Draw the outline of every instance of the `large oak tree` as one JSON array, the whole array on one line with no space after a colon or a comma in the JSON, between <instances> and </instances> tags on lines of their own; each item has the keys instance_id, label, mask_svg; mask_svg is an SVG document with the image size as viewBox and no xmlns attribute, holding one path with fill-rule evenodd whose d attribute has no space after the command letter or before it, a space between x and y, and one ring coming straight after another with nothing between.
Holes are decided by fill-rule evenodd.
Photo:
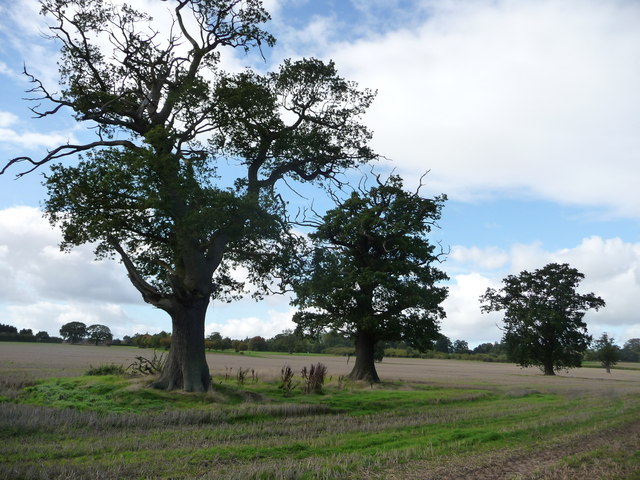
<instances>
[{"instance_id":1,"label":"large oak tree","mask_svg":"<svg viewBox=\"0 0 640 480\"><path fill-rule=\"evenodd\" d=\"M604 300L593 293L582 294L577 291L580 283L584 278L584 274L566 264L551 263L540 269L530 272L526 270L517 275L510 275L503 279L503 287L499 290L488 288L480 298L482 312L504 311L504 332L503 341L509 358L524 367L531 366L539 366L546 375L555 375L555 370L579 367L583 356L592 339L587 332L587 326L584 320L585 313L590 309L597 310L605 306Z\"/></svg>"},{"instance_id":2,"label":"large oak tree","mask_svg":"<svg viewBox=\"0 0 640 480\"><path fill-rule=\"evenodd\" d=\"M436 267L440 254L429 240L429 234L439 218L445 197L424 198L417 192L406 191L399 176L393 175L383 181L377 176L373 187L356 189L345 201L337 200L337 206L315 221L307 222L317 228L309 235L313 242L313 252L308 263L294 283L295 298L293 303L301 309L292 317L300 332L316 335L328 329L350 336L354 341L356 349L356 361L350 375L352 379L378 382L379 378L375 367L375 347L378 342L401 340L420 350L430 348L438 335L439 320L446 316L441 304L447 294L446 287L435 285L449 277Z\"/></svg>"},{"instance_id":3,"label":"large oak tree","mask_svg":"<svg viewBox=\"0 0 640 480\"><path fill-rule=\"evenodd\" d=\"M61 43L61 93L55 94L33 76L34 92L54 106L47 110L33 109L41 116L53 115L68 106L79 121L87 121L96 128L96 138L88 143L60 145L41 159L17 157L3 168L28 164L22 175L45 163L85 152L83 160L71 166L55 165L46 182L50 194L45 207L51 221L62 227L65 249L91 241L100 256L119 255L133 284L146 302L167 312L172 318L172 345L166 366L156 385L161 388L206 391L211 381L203 347L205 314L211 298L233 299L242 292L243 284L231 274L236 266L244 266L249 281L256 283L258 296L270 287L270 281L282 272L292 249L284 202L277 190L278 181L311 181L331 178L338 172L375 157L367 145L371 133L358 122L374 95L339 77L333 64L311 59L285 62L276 72L262 75L249 71L229 76L218 69L221 48L263 48L275 40L259 26L270 18L259 0L184 0L162 3L162 7L172 4L172 24L167 31L156 31L151 16L104 0L42 0L42 13L55 20L51 35Z\"/></svg>"}]
</instances>

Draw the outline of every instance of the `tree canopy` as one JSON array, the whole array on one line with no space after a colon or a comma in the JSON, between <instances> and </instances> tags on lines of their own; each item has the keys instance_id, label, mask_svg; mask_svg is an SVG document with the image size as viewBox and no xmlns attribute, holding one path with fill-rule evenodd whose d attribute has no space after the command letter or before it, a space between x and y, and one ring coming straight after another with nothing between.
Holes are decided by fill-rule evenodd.
<instances>
[{"instance_id":1,"label":"tree canopy","mask_svg":"<svg viewBox=\"0 0 640 480\"><path fill-rule=\"evenodd\" d=\"M294 282L295 299L291 302L300 309L293 318L299 332L316 335L328 329L351 336L356 343L356 362L350 377L372 381L379 381L374 362L374 349L377 342L388 340L402 340L419 349L427 349L437 337L439 320L446 316L440 304L447 296L447 288L435 285L448 277L433 265L438 261L438 254L427 236L440 216L445 197L424 198L417 192L406 192L400 176L392 175L383 182L378 175L372 188L358 188L344 201L336 199L337 205L320 218L308 223L317 227L309 236L313 243L313 250L308 262Z\"/></svg>"},{"instance_id":2,"label":"tree canopy","mask_svg":"<svg viewBox=\"0 0 640 480\"><path fill-rule=\"evenodd\" d=\"M53 94L35 77L33 92L54 105L50 110L33 109L40 116L54 115L64 107L72 108L77 119L94 124L97 137L92 143L60 145L38 161L24 156L12 159L3 170L26 161L30 166L22 175L47 162L84 152L84 158L76 165L54 165L46 181L49 197L44 206L51 222L62 227L64 249L85 243L95 243L97 256L119 256L133 284L145 301L167 312L172 318L172 348L157 387L207 391L210 379L204 351L204 319L210 299L232 300L242 294L245 281L255 284L258 297L275 285L272 281L285 274L289 254L294 251L283 198L275 185L281 181L312 181L330 179L343 170L375 158L368 144L371 134L359 121L375 95L338 76L334 63L310 59L284 62L278 70L262 75L249 70L232 76L217 68L223 48L259 49L274 44L274 38L260 27L270 18L259 0L174 0L171 29L158 31L150 16L125 5L85 0L41 0L43 13L55 21L51 35L63 45L60 66L61 94ZM232 274L241 265L247 274L244 279Z\"/></svg>"},{"instance_id":3,"label":"tree canopy","mask_svg":"<svg viewBox=\"0 0 640 480\"><path fill-rule=\"evenodd\" d=\"M611 367L615 366L620 359L620 348L614 343L614 339L605 332L594 343L594 349L597 360L601 362L602 366L605 368L607 373L610 373Z\"/></svg>"},{"instance_id":4,"label":"tree canopy","mask_svg":"<svg viewBox=\"0 0 640 480\"><path fill-rule=\"evenodd\" d=\"M552 263L532 272L524 271L517 275L510 275L502 281L503 287L498 290L489 287L480 298L482 312L504 311L504 334L503 339L508 357L523 367L538 366L543 370L545 375L555 375L555 369L580 367L583 354L591 343L591 337L587 332L587 326L583 319L587 310L592 309L597 310L605 306L604 300L592 293L581 294L576 291L584 275L567 264Z\"/></svg>"},{"instance_id":5,"label":"tree canopy","mask_svg":"<svg viewBox=\"0 0 640 480\"><path fill-rule=\"evenodd\" d=\"M77 343L87 336L87 328L85 324L81 322L74 321L63 325L59 331L62 338L72 343Z\"/></svg>"},{"instance_id":6,"label":"tree canopy","mask_svg":"<svg viewBox=\"0 0 640 480\"><path fill-rule=\"evenodd\" d=\"M105 343L109 342L114 338L108 326L98 324L94 324L87 327L86 331L88 339L93 342L97 345L100 343Z\"/></svg>"}]
</instances>

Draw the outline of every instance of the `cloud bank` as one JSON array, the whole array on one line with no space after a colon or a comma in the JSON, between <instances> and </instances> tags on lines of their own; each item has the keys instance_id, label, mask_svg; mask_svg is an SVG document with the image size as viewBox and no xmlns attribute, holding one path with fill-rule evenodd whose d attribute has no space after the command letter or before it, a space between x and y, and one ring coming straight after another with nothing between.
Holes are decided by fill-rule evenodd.
<instances>
[{"instance_id":1,"label":"cloud bank","mask_svg":"<svg viewBox=\"0 0 640 480\"><path fill-rule=\"evenodd\" d=\"M531 1L500 0L460 1L418 1L410 3L422 20L391 31L373 31L355 41L341 42L338 35L312 29L324 19L316 17L309 22L303 49L316 44L315 54L334 59L345 76L380 92L366 120L375 132L374 144L378 152L391 158L395 167L409 178L430 168L430 185L458 200L473 200L506 193L567 204L604 207L612 214L640 218L640 190L635 187L635 179L640 178L640 136L636 135L640 119L640 3L624 1L541 0Z\"/></svg>"}]
</instances>

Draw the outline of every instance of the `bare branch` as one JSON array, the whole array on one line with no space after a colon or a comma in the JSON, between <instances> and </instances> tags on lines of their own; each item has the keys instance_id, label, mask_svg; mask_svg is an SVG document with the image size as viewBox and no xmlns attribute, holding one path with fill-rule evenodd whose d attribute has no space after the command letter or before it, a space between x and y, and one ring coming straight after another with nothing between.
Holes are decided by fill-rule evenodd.
<instances>
[{"instance_id":1,"label":"bare branch","mask_svg":"<svg viewBox=\"0 0 640 480\"><path fill-rule=\"evenodd\" d=\"M19 173L15 176L19 178L35 170L39 167L51 161L72 155L99 147L115 147L119 146L138 151L142 149L132 142L125 140L101 140L92 143L81 145L73 145L69 144L60 146L50 151L45 157L40 160L34 160L29 157L17 157L10 160L0 171L0 175L4 174L12 165L23 162L31 163L32 167L25 171Z\"/></svg>"}]
</instances>

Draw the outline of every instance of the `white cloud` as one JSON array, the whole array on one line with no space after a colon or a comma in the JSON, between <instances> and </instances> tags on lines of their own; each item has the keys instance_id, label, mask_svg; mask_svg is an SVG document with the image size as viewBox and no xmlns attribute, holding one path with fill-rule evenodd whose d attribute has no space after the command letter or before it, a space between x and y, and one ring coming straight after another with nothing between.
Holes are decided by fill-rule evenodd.
<instances>
[{"instance_id":1,"label":"white cloud","mask_svg":"<svg viewBox=\"0 0 640 480\"><path fill-rule=\"evenodd\" d=\"M506 191L571 204L603 206L629 216L640 217L640 190L635 187L635 179L640 176L640 141L636 127L640 122L640 28L640 4L635 2L555 1L487 1L427 2L433 9L432 16L417 28L399 30L349 43L337 44L323 53L335 59L342 73L380 92L366 120L375 132L374 145L379 152L392 158L407 177L431 168L430 183L435 191L442 191L459 200Z\"/></svg>"},{"instance_id":2,"label":"white cloud","mask_svg":"<svg viewBox=\"0 0 640 480\"><path fill-rule=\"evenodd\" d=\"M89 300L101 302L140 304L142 301L128 280L123 266L112 260L95 261L92 249L89 245L78 247L68 254L59 251L57 246L61 240L59 231L51 227L38 209L30 207L14 207L0 210L0 249L3 253L0 257L0 269L6 288L0 289L0 299L10 303L20 303L38 301L45 299L56 301L74 301Z\"/></svg>"},{"instance_id":3,"label":"white cloud","mask_svg":"<svg viewBox=\"0 0 640 480\"><path fill-rule=\"evenodd\" d=\"M453 341L457 339L466 340L471 346L481 343L498 341L501 337L501 333L496 324L500 324L500 315L494 314L484 315L480 313L479 297L485 292L488 287L497 287L495 281L476 273L457 275L453 277L454 283L449 288L449 294L443 305L448 317L441 323L441 331Z\"/></svg>"},{"instance_id":4,"label":"white cloud","mask_svg":"<svg viewBox=\"0 0 640 480\"><path fill-rule=\"evenodd\" d=\"M156 326L136 322L121 306L107 303L100 304L83 302L74 302L62 303L46 301L39 301L26 305L10 305L5 308L3 323L7 323L15 326L20 329L25 328L32 329L34 333L40 331L46 331L53 336L59 336L59 330L62 325L73 321L81 322L88 326L94 324L100 324L108 326L115 338L134 333L155 332L159 330Z\"/></svg>"},{"instance_id":5,"label":"white cloud","mask_svg":"<svg viewBox=\"0 0 640 480\"><path fill-rule=\"evenodd\" d=\"M87 304L78 302L63 304L54 302L41 301L27 305L11 305L6 308L6 323L23 328L31 328L34 332L44 331L52 335L59 336L60 327L66 323L73 322L83 322L86 326L96 324L107 325L115 336L123 334L122 329L118 326L132 323L126 313L119 307L107 304L103 305ZM130 333L126 329L124 334Z\"/></svg>"},{"instance_id":6,"label":"white cloud","mask_svg":"<svg viewBox=\"0 0 640 480\"><path fill-rule=\"evenodd\" d=\"M213 332L219 332L223 337L227 336L231 338L242 339L247 337L260 336L266 338L270 338L286 329L294 329L295 325L291 319L295 310L291 309L286 311L267 310L265 319L254 316L230 319L222 323L211 322L206 324L205 331L207 335Z\"/></svg>"},{"instance_id":7,"label":"white cloud","mask_svg":"<svg viewBox=\"0 0 640 480\"><path fill-rule=\"evenodd\" d=\"M473 247L465 247L458 245L452 247L449 258L458 263L473 264L483 269L495 269L503 267L507 263L509 259L508 253L501 249L494 247L483 248Z\"/></svg>"},{"instance_id":8,"label":"white cloud","mask_svg":"<svg viewBox=\"0 0 640 480\"><path fill-rule=\"evenodd\" d=\"M49 133L27 132L19 133L14 130L5 128L0 128L0 144L13 144L18 145L22 148L33 149L39 149L43 147L51 149L69 143L77 143L76 138L69 133L61 133L53 132Z\"/></svg>"},{"instance_id":9,"label":"white cloud","mask_svg":"<svg viewBox=\"0 0 640 480\"><path fill-rule=\"evenodd\" d=\"M17 122L19 119L17 116L9 112L0 111L0 129L7 127Z\"/></svg>"}]
</instances>

